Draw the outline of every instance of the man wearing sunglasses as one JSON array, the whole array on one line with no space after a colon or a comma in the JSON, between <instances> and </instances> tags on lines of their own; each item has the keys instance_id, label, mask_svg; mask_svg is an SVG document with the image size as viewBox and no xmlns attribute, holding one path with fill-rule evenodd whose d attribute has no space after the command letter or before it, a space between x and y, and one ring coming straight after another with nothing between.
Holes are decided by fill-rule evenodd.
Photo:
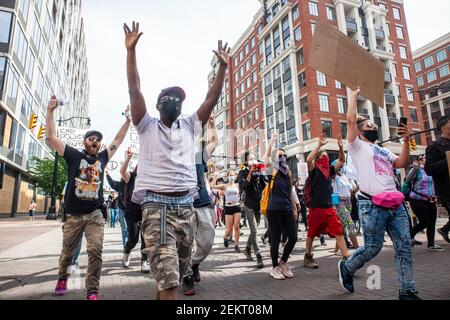
<instances>
[{"instance_id":1,"label":"man wearing sunglasses","mask_svg":"<svg viewBox=\"0 0 450 320\"><path fill-rule=\"evenodd\" d=\"M219 41L218 50L214 52L220 65L215 79L211 85L205 100L196 113L189 117L180 119L182 104L186 97L184 90L178 87L163 89L155 105L160 115L160 119L151 118L148 113L142 92L136 58L136 46L142 34L139 30L139 23L133 22L132 29L124 23L125 43L127 51L127 70L132 118L139 135L140 147L137 177L132 201L141 204L143 213L142 229L146 246L145 252L149 255L150 263L157 285L157 299L176 299L178 286L188 266L194 237L193 226L195 221L194 198L198 197L195 155L196 138L200 136L204 125L206 125L219 98L221 93L229 60L229 50Z\"/></svg>"},{"instance_id":2,"label":"man wearing sunglasses","mask_svg":"<svg viewBox=\"0 0 450 320\"><path fill-rule=\"evenodd\" d=\"M59 278L55 290L56 295L61 296L66 293L68 276L67 269L70 265L74 254L84 234L87 242L88 266L86 277L87 300L97 300L102 263L102 256L104 229L104 221L101 209L104 203L103 194L103 184L105 168L108 162L113 156L123 141L130 125L131 119L129 115L118 132L112 144L100 153L103 136L99 131L88 131L84 137L84 150L80 151L68 145L56 136L54 121L54 112L58 105L58 101L54 95L48 104L46 121L47 137L48 144L64 157L68 167L68 181L65 196L64 211L66 215L66 220L63 232L63 244L59 262ZM129 106L126 114L129 114Z\"/></svg>"}]
</instances>

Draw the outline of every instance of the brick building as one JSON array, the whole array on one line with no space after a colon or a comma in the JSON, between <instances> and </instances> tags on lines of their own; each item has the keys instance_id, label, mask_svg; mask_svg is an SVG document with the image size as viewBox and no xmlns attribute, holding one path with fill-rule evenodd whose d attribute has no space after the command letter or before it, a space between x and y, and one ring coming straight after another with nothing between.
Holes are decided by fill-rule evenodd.
<instances>
[{"instance_id":1,"label":"brick building","mask_svg":"<svg viewBox=\"0 0 450 320\"><path fill-rule=\"evenodd\" d=\"M449 68L450 60L450 33L448 33L417 50L413 53L415 71L417 75L417 85L419 89L422 102L422 111L425 129L435 128L437 120L444 115L450 115L450 72ZM426 137L428 144L437 138L435 132L429 132Z\"/></svg>"},{"instance_id":2,"label":"brick building","mask_svg":"<svg viewBox=\"0 0 450 320\"><path fill-rule=\"evenodd\" d=\"M334 79L307 66L315 26L318 21L331 24L381 60L386 65L385 82L385 105L380 107L363 97L359 97L358 108L360 114L368 116L381 127L383 141L395 136L400 116L408 117L414 131L424 130L419 95L413 92L417 90L408 30L402 0L369 1L365 0L302 0L266 1L260 0L261 7L254 17L250 25L232 49L232 56L221 100L216 108L217 122L219 130L219 148L216 154L222 152L227 155L227 159L215 159L219 167L226 167L226 161L235 157L241 162L246 149L262 158L266 141L276 131L280 133L280 145L286 149L289 165L296 174L298 161L304 161L305 157L316 145L318 136L325 131L331 140L326 147L332 157L338 156L336 139L340 134L345 138L347 129L346 114L348 97L346 87ZM401 149L400 143L386 143L386 147L398 154ZM213 59L209 79L213 79L217 66L217 60ZM423 152L424 148L420 145L417 152ZM424 141L418 138L419 145Z\"/></svg>"},{"instance_id":3,"label":"brick building","mask_svg":"<svg viewBox=\"0 0 450 320\"><path fill-rule=\"evenodd\" d=\"M0 216L8 216L28 212L28 206L33 198L37 203L37 212L44 212L49 204L46 197L31 183L29 171L33 165L33 157L44 158L53 158L53 153L46 144L44 130L47 104L52 94L56 94L58 98L64 100L64 108L59 108L55 119L66 119L77 116L88 117L89 87L84 26L81 14L81 0L0 0ZM85 126L85 121L73 120L66 126L82 128Z\"/></svg>"}]
</instances>

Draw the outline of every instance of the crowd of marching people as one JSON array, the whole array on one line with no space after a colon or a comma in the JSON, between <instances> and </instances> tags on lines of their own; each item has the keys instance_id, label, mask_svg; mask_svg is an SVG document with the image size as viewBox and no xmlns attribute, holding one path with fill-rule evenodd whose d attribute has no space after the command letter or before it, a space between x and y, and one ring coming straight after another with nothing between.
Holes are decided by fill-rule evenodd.
<instances>
[{"instance_id":1,"label":"crowd of marching people","mask_svg":"<svg viewBox=\"0 0 450 320\"><path fill-rule=\"evenodd\" d=\"M354 292L353 278L355 273L380 252L387 232L393 243L399 284L399 298L403 300L419 300L413 276L413 245L421 245L414 237L426 228L428 250L443 251L435 242L438 200L449 212L450 208L450 191L446 152L450 150L450 117L440 119L436 127L443 136L427 148L427 152L410 165L409 139L411 135L406 125L401 125L398 132L404 142L401 154L397 155L378 145L379 131L376 123L357 115L357 99L360 90L348 91L351 98L348 110L347 155L343 139L338 138L339 158L333 162L324 148L332 137L320 136L316 147L307 157L308 178L304 181L295 176L287 163L287 152L278 146L278 134L273 134L261 162L255 155L246 153L244 165L238 170L230 169L221 177L207 167L218 141L212 112L221 94L229 58L229 49L220 42L215 53L220 65L205 100L191 117L179 117L186 95L182 88L172 87L162 90L156 102L159 120L150 116L142 93L136 57L136 46L141 36L138 22L131 26L124 25L130 107L125 114L125 121L111 144L100 153L103 137L99 131L88 131L84 138L84 151L79 151L67 145L55 135L54 112L58 106L57 97L52 97L47 110L47 141L68 163L68 178L63 197L64 216L63 241L59 264L59 277L55 290L56 295L66 294L70 266L76 266L84 234L88 259L86 278L87 300L97 300L100 282L105 218L111 229L119 223L124 250L122 264L124 268L130 267L131 253L140 241L141 272L152 273L157 284L156 299L177 299L177 289L181 284L185 295L195 295L195 283L201 282L201 265L212 251L216 228L224 226L223 246L243 255L260 269L265 267L260 245L270 244L271 277L277 281L295 277L288 261L299 239L300 221L307 233L303 263L306 268L319 270L319 263L314 259L313 242L317 237L324 245L324 234L336 239L335 254L341 257L337 270L341 286L349 292ZM121 181L114 181L105 168L122 143L132 122L136 126L140 141L139 161L130 173L129 164L133 156L129 148L120 170ZM407 169L406 179L402 187L396 182L395 171L399 169ZM103 192L104 174L114 192L105 202ZM449 243L450 222L436 231ZM246 243L240 240L243 216L249 232ZM348 156L352 160L359 179L349 177ZM412 225L406 202L419 221ZM267 228L264 235L258 234L262 221ZM361 244L357 237L361 230L364 237Z\"/></svg>"}]
</instances>

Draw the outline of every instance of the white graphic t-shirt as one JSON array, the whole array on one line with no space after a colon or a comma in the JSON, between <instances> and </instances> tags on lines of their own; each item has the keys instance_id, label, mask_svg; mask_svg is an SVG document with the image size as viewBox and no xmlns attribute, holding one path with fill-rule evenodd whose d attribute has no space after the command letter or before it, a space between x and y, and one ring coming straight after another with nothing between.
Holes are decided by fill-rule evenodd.
<instances>
[{"instance_id":1,"label":"white graphic t-shirt","mask_svg":"<svg viewBox=\"0 0 450 320\"><path fill-rule=\"evenodd\" d=\"M361 141L358 136L354 142L354 143L348 145L349 153L358 172L359 178L360 190L372 196L374 196L386 192L392 192L397 190L394 178L394 169L393 164L398 157L389 150L367 142Z\"/></svg>"}]
</instances>

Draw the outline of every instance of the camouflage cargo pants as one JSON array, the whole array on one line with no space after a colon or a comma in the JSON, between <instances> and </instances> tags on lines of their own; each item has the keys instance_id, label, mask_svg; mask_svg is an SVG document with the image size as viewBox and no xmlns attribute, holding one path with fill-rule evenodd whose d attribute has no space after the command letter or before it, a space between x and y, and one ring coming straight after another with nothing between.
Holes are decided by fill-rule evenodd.
<instances>
[{"instance_id":1,"label":"camouflage cargo pants","mask_svg":"<svg viewBox=\"0 0 450 320\"><path fill-rule=\"evenodd\" d=\"M67 215L63 231L63 243L62 250L59 261L59 279L66 279L70 276L66 271L71 264L73 256L84 234L87 242L88 267L86 277L86 285L87 293L98 293L102 266L102 254L104 234L104 219L101 211L97 210L90 214L80 215Z\"/></svg>"},{"instance_id":2,"label":"camouflage cargo pants","mask_svg":"<svg viewBox=\"0 0 450 320\"><path fill-rule=\"evenodd\" d=\"M151 203L143 204L142 231L146 247L142 252L148 255L150 262L151 269L158 286L158 291L163 291L179 286L182 277L186 271L190 259L194 237L193 227L195 215L194 206L173 207ZM161 219L166 213L166 231L161 240Z\"/></svg>"}]
</instances>

